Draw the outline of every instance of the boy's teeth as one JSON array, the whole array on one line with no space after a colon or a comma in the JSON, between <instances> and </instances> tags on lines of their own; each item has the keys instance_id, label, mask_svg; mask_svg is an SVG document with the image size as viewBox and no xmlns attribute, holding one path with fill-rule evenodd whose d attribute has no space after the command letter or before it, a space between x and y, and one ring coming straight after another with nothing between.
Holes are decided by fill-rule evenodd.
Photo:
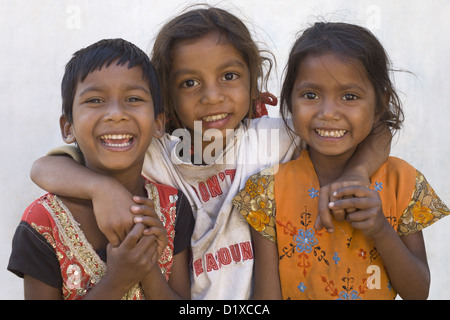
<instances>
[{"instance_id":1,"label":"boy's teeth","mask_svg":"<svg viewBox=\"0 0 450 320\"><path fill-rule=\"evenodd\" d=\"M220 114L216 115L208 116L202 118L203 121L208 122L217 121L225 118L229 115L225 113L224 114Z\"/></svg>"},{"instance_id":2,"label":"boy's teeth","mask_svg":"<svg viewBox=\"0 0 450 320\"><path fill-rule=\"evenodd\" d=\"M131 139L133 136L129 134L107 134L109 135L104 135L100 137L103 139L109 139L113 140L124 139Z\"/></svg>"},{"instance_id":3,"label":"boy's teeth","mask_svg":"<svg viewBox=\"0 0 450 320\"><path fill-rule=\"evenodd\" d=\"M331 130L317 129L315 130L320 136L324 137L328 137L339 138L343 136L346 132L346 130Z\"/></svg>"},{"instance_id":4,"label":"boy's teeth","mask_svg":"<svg viewBox=\"0 0 450 320\"><path fill-rule=\"evenodd\" d=\"M113 147L124 147L130 145L132 142L133 136L129 134L108 134L100 137L100 138L106 146Z\"/></svg>"}]
</instances>

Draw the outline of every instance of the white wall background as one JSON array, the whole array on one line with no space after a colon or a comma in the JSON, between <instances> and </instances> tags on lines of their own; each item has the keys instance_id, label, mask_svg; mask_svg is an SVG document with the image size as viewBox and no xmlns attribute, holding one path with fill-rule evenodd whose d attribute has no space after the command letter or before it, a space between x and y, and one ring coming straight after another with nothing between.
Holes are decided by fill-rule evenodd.
<instances>
[{"instance_id":1,"label":"white wall background","mask_svg":"<svg viewBox=\"0 0 450 320\"><path fill-rule=\"evenodd\" d=\"M102 38L123 37L149 52L155 35L162 24L192 2L171 0L0 0L0 200L2 207L0 218L0 299L23 299L22 281L6 270L13 233L26 206L43 193L29 180L29 171L33 161L51 148L62 144L58 122L60 111L60 82L65 64L73 52ZM233 0L219 3L220 7L227 9L252 23L251 27L277 57L278 73L272 80L272 92L278 95L280 79L287 55L297 33L318 19L351 22L368 27L379 37L397 68L409 70L415 74L396 73L395 83L402 94L406 116L406 125L397 137L392 154L403 158L423 172L439 196L450 206L450 144L447 130L450 116L450 43L448 36L450 29L450 1L442 0L257 0ZM447 267L450 262L450 217L424 230L432 278L430 299L450 299L450 275ZM273 108L269 114L277 116L277 108Z\"/></svg>"}]
</instances>

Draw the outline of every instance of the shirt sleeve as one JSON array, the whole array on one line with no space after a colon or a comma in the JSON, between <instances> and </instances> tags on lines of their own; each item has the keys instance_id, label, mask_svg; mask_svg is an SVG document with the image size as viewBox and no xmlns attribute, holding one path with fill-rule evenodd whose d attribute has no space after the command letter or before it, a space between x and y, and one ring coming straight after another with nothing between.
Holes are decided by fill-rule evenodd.
<instances>
[{"instance_id":1,"label":"shirt sleeve","mask_svg":"<svg viewBox=\"0 0 450 320\"><path fill-rule=\"evenodd\" d=\"M253 228L266 238L271 241L276 243L277 239L276 232L276 210L274 192L274 176L270 168L251 176L247 181L244 188L234 197L233 202L238 211L246 220L250 225Z\"/></svg>"},{"instance_id":2,"label":"shirt sleeve","mask_svg":"<svg viewBox=\"0 0 450 320\"><path fill-rule=\"evenodd\" d=\"M12 251L7 269L22 278L26 274L47 284L58 289L62 287L62 280L60 266L54 249L48 241L26 221L21 221L17 228L13 238Z\"/></svg>"},{"instance_id":3,"label":"shirt sleeve","mask_svg":"<svg viewBox=\"0 0 450 320\"><path fill-rule=\"evenodd\" d=\"M195 223L191 207L189 202L184 194L180 191L178 191L177 209L176 214L175 228L174 249L174 255L179 253L186 249L190 246L191 238L193 231Z\"/></svg>"},{"instance_id":4,"label":"shirt sleeve","mask_svg":"<svg viewBox=\"0 0 450 320\"><path fill-rule=\"evenodd\" d=\"M421 230L429 226L442 218L450 214L450 210L441 200L436 194L425 178L422 173L416 170L416 179L415 186L411 200L399 219L398 232L399 236L403 236L411 234Z\"/></svg>"},{"instance_id":5,"label":"shirt sleeve","mask_svg":"<svg viewBox=\"0 0 450 320\"><path fill-rule=\"evenodd\" d=\"M78 146L72 145L64 145L57 147L50 150L47 154L47 155L52 156L67 156L71 158L75 161L83 165L85 164L84 159L84 157L81 151Z\"/></svg>"}]
</instances>

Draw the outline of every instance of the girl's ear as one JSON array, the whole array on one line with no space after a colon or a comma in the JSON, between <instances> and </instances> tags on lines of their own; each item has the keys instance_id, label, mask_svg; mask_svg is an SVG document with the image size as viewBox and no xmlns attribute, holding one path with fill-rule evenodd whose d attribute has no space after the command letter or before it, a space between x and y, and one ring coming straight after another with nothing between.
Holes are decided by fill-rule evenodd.
<instances>
[{"instance_id":1,"label":"girl's ear","mask_svg":"<svg viewBox=\"0 0 450 320\"><path fill-rule=\"evenodd\" d=\"M389 110L390 96L391 95L387 92L384 92L382 96L383 101L382 102L383 104L381 108L377 108L377 109L382 109L375 112L375 117L374 121L375 123L379 122L382 117L382 114L386 111L384 110Z\"/></svg>"},{"instance_id":2,"label":"girl's ear","mask_svg":"<svg viewBox=\"0 0 450 320\"><path fill-rule=\"evenodd\" d=\"M74 133L72 124L69 122L66 115L61 115L60 118L60 128L62 137L65 143L70 144L77 141Z\"/></svg>"},{"instance_id":3,"label":"girl's ear","mask_svg":"<svg viewBox=\"0 0 450 320\"><path fill-rule=\"evenodd\" d=\"M153 137L157 138L161 138L164 135L165 131L165 124L166 120L165 119L165 115L163 111L162 113L158 114L155 119L154 122L154 124Z\"/></svg>"}]
</instances>

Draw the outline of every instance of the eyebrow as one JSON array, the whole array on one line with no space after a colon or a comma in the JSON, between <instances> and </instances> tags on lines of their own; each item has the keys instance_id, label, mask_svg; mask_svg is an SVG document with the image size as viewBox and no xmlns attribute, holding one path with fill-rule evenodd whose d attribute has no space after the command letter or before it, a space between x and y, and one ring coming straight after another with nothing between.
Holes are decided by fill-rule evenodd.
<instances>
[{"instance_id":1,"label":"eyebrow","mask_svg":"<svg viewBox=\"0 0 450 320\"><path fill-rule=\"evenodd\" d=\"M226 68L235 66L243 68L247 68L246 64L236 59L231 59L219 65L218 65L216 69L219 70ZM195 74L198 72L194 69L183 68L181 69L176 71L172 76L172 78L175 78L181 75L188 75Z\"/></svg>"},{"instance_id":2,"label":"eyebrow","mask_svg":"<svg viewBox=\"0 0 450 320\"><path fill-rule=\"evenodd\" d=\"M300 90L308 88L315 89L320 89L321 86L318 85L314 83L308 82L304 82L294 87L294 90ZM366 89L365 89L356 83L348 83L346 84L340 84L340 85L339 89L344 91L347 90L351 89L355 89L363 91L366 91Z\"/></svg>"},{"instance_id":3,"label":"eyebrow","mask_svg":"<svg viewBox=\"0 0 450 320\"><path fill-rule=\"evenodd\" d=\"M145 92L150 95L151 93L149 89L145 87L140 85L136 85L126 84L125 91L140 90ZM91 85L93 86L89 86L86 88L81 92L80 92L79 96L81 96L87 93L92 92L99 91L103 91L104 89L103 87L95 85Z\"/></svg>"}]
</instances>

